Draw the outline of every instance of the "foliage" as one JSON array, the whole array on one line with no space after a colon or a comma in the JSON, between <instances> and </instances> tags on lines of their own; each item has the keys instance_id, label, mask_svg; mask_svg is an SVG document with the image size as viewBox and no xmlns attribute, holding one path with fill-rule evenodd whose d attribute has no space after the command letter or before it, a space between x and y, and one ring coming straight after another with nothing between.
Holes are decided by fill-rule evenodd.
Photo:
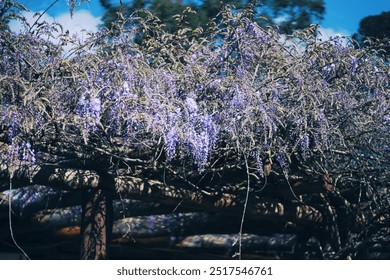
<instances>
[{"instance_id":1,"label":"foliage","mask_svg":"<svg viewBox=\"0 0 390 280\"><path fill-rule=\"evenodd\" d=\"M10 20L19 19L21 19L19 14L18 13L19 10L27 10L24 6L17 2L8 0L4 0L0 1L0 29L5 30L3 29L7 29L9 32L9 28L8 24Z\"/></svg>"},{"instance_id":2,"label":"foliage","mask_svg":"<svg viewBox=\"0 0 390 280\"><path fill-rule=\"evenodd\" d=\"M2 154L1 178L41 178L39 172L45 166L85 171L103 176L107 182L115 183L119 175L141 174L164 181L166 174L170 173L172 183L180 179L209 194L217 193L230 187L241 195L244 189L257 194L265 185L273 187L299 180L303 181L315 178L327 178L336 190L375 190L380 193L389 187L390 135L389 65L369 47L356 49L343 38L335 37L327 41L318 40L318 26L311 26L290 36L282 35L272 28L263 28L253 21L251 7L238 11L227 6L221 11L221 21L211 25L204 36L200 28L178 27L175 32L165 31L156 17L148 13L146 19L133 17L118 23L113 31L100 31L81 43L62 33L59 45L50 39L54 26L39 24L20 34L15 34L6 29L0 30L0 92L0 118L2 147L7 151ZM95 185L95 177L85 180L65 174L74 189ZM146 34L141 44L134 44L133 37L140 32ZM73 44L72 54L64 57L63 48L64 44ZM60 180L48 177L47 181L60 187ZM138 28L124 28L133 21L139 23Z\"/></svg>"}]
</instances>

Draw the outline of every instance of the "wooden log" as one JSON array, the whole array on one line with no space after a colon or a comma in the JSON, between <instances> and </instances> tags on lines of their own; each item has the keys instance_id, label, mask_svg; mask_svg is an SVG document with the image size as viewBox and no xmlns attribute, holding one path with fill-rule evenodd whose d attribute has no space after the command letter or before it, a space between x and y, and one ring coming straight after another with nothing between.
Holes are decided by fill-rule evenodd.
<instances>
[{"instance_id":1,"label":"wooden log","mask_svg":"<svg viewBox=\"0 0 390 280\"><path fill-rule=\"evenodd\" d=\"M262 250L263 251L269 250L286 251L293 251L296 245L297 241L296 235L292 234L275 234L268 236L262 236L251 234L246 234L244 233L241 240L242 244L243 250L250 251ZM175 246L181 247L194 248L231 248L237 246L239 238L237 234L205 234L201 235L189 236L185 238Z\"/></svg>"},{"instance_id":2,"label":"wooden log","mask_svg":"<svg viewBox=\"0 0 390 280\"><path fill-rule=\"evenodd\" d=\"M115 179L115 184L118 192L124 197L130 197L134 199L139 199L147 201L153 201L157 200L167 205L186 207L190 209L212 212L223 212L232 216L241 217L243 209L244 202L241 196L234 194L217 192L213 193L208 193L201 190L189 190L184 187L168 185L157 180L146 179L130 176L120 176ZM299 223L307 223L318 224L323 222L323 218L322 213L312 206L307 205L303 205L299 202L293 203L294 202L282 203L279 199L262 197L255 198L251 197L247 204L246 216L251 219L264 220L293 221Z\"/></svg>"},{"instance_id":3,"label":"wooden log","mask_svg":"<svg viewBox=\"0 0 390 280\"><path fill-rule=\"evenodd\" d=\"M210 193L190 186L183 181L183 186L179 185L168 185L161 181L144 176L141 173L139 177L122 174L115 177L103 176L92 170L83 170L67 168L61 168L50 166L37 166L37 172L32 176L28 176L27 171L20 169L15 175L14 180L14 184L20 186L29 185L32 183L68 189L75 189L104 188L104 186L112 186L116 193L120 193L123 197L148 201L158 201L164 204L174 206L182 205L182 206L196 210L203 210L215 212L219 211L228 212L233 215L237 216L241 216L244 203L242 196L235 194L219 192ZM322 213L313 207L299 204L293 205L291 209L286 209L279 199L268 199L260 198L249 201L247 209L247 215L253 218L259 217L262 221L265 217L272 219L291 220L301 223L318 223L323 221ZM5 164L0 164L0 178L6 176L8 171Z\"/></svg>"},{"instance_id":4,"label":"wooden log","mask_svg":"<svg viewBox=\"0 0 390 280\"><path fill-rule=\"evenodd\" d=\"M80 225L81 221L81 206L75 206L59 209L52 209L40 211L28 219L29 220L29 224L48 229L56 229L68 226ZM162 206L158 203L151 203L132 200L126 200L122 201L113 201L113 217L114 221L134 216L145 215L144 216L168 213L172 211L172 207L166 207Z\"/></svg>"},{"instance_id":5,"label":"wooden log","mask_svg":"<svg viewBox=\"0 0 390 280\"><path fill-rule=\"evenodd\" d=\"M257 189L262 189L258 194L267 197L275 197L287 199L293 199L297 196L308 194L314 194L332 192L334 189L331 178L326 175L321 178L296 178L292 176L294 178L289 178L289 183L284 183L279 180L275 180L280 183L273 182L269 178L270 182L263 188L263 185L254 188Z\"/></svg>"},{"instance_id":6,"label":"wooden log","mask_svg":"<svg viewBox=\"0 0 390 280\"><path fill-rule=\"evenodd\" d=\"M72 239L76 238L79 239L80 233L80 226L68 226L55 231L54 230L54 235L61 238L65 237L68 239Z\"/></svg>"},{"instance_id":7,"label":"wooden log","mask_svg":"<svg viewBox=\"0 0 390 280\"><path fill-rule=\"evenodd\" d=\"M213 214L202 212L197 212L195 213L180 213L157 215L133 217L119 220L114 223L113 230L113 237L127 236L135 239L139 237L150 237L169 236L174 240L186 235L209 232L215 232L220 226L222 224L231 230L234 227L237 231L239 227L239 222L232 220L230 221L221 214Z\"/></svg>"},{"instance_id":8,"label":"wooden log","mask_svg":"<svg viewBox=\"0 0 390 280\"><path fill-rule=\"evenodd\" d=\"M184 237L182 241L176 242L168 236L156 237L138 237L133 240L127 237L114 238L112 241L113 248L116 248L113 257L121 259L159 259L170 258L171 253L175 251L176 258L184 259L193 258L214 259L231 259L237 246L237 234L206 234L204 235L196 235ZM283 255L294 256L297 238L294 234L276 234L268 236L262 236L250 234L243 234L243 238L242 242L243 248L243 259L279 259ZM58 232L58 234L67 238L76 238L75 233L79 233L79 227L73 228L65 228Z\"/></svg>"},{"instance_id":9,"label":"wooden log","mask_svg":"<svg viewBox=\"0 0 390 280\"><path fill-rule=\"evenodd\" d=\"M22 188L13 190L12 201L12 212L15 219L27 218L36 219L38 223L41 220L46 221L56 215L62 215L62 210L70 211L70 208L80 208L81 200L80 192L74 192L56 193L47 195L42 192L32 198L29 191L26 195L24 192L26 188ZM148 202L130 199L113 200L114 214L114 219L118 219L133 216L147 215L171 213L175 207L162 205L160 203ZM9 203L8 198L8 192L0 193L0 218L8 217L8 207ZM20 197L25 196L22 200L28 202L22 203ZM80 213L76 211L75 213Z\"/></svg>"},{"instance_id":10,"label":"wooden log","mask_svg":"<svg viewBox=\"0 0 390 280\"><path fill-rule=\"evenodd\" d=\"M166 186L161 182L153 180L145 181L136 177L132 177L127 180L118 182L118 187L122 194L130 198L151 202L159 201L159 204L163 204L171 208L179 207L179 209L205 210L212 212L223 212L230 215L238 217L242 216L243 203L242 198L234 194L222 193L208 194L201 191L191 191L172 186ZM247 211L247 215L248 219L267 220L292 221L300 223L321 223L323 220L322 213L313 207L296 203L281 203L278 199L266 198L260 198L258 199L251 199L248 204ZM16 213L27 211L26 209L16 204ZM2 203L3 213L8 203L5 198ZM56 202L54 197L51 204ZM33 206L38 207L38 203ZM71 193L68 197L72 197ZM42 198L42 202L46 199ZM43 207L43 203L39 204Z\"/></svg>"},{"instance_id":11,"label":"wooden log","mask_svg":"<svg viewBox=\"0 0 390 280\"><path fill-rule=\"evenodd\" d=\"M119 210L122 207L121 202L117 201L113 210L117 212L114 216L114 226L113 233L114 237L129 235L133 237L171 236L173 238L198 233L222 233L237 232L240 226L240 219L221 213L191 213L187 212L175 213L168 212L165 207L156 209L154 203L147 203L150 207L144 207L136 208L142 216L122 218ZM78 206L59 209L53 209L42 211L30 217L14 217L13 224L14 234L18 236L28 234L39 234L46 235L53 231L63 228L75 226L79 226L81 222L81 207ZM265 221L258 223L247 218L244 229L259 234L266 234L276 232L282 232L285 226L285 222ZM141 206L142 202L136 201L136 204L130 203L127 215L137 214L137 211L132 211L129 209L135 205ZM5 237L9 235L9 229L5 226L0 231L0 236ZM3 218L4 225L9 221ZM150 213L143 212L146 208Z\"/></svg>"},{"instance_id":12,"label":"wooden log","mask_svg":"<svg viewBox=\"0 0 390 280\"><path fill-rule=\"evenodd\" d=\"M11 195L11 199L12 211L15 216L27 216L32 215L41 210L48 209L64 208L65 207L75 205L80 205L81 201L80 192L70 192L39 185L31 185L33 186L24 187L0 192L0 217L6 215L8 216L9 199Z\"/></svg>"},{"instance_id":13,"label":"wooden log","mask_svg":"<svg viewBox=\"0 0 390 280\"><path fill-rule=\"evenodd\" d=\"M184 236L195 234L216 233L234 233L238 231L240 220L219 213L215 214L205 213L181 213L177 214L169 214L146 216L134 217L116 220L114 223L113 236L115 238L127 236L131 242L132 239L152 237L167 236L174 239L179 239ZM31 236L36 235L46 236L52 232L65 227L80 226L80 208L77 209L71 208L69 209L62 209L52 214L48 214L35 220L30 220L22 219L13 221L13 228L14 234L18 239L23 238L27 235ZM244 231L259 234L271 234L277 232L282 232L285 226L285 222L265 221L260 222L247 219L244 225ZM9 236L8 221L4 220L0 236L5 239Z\"/></svg>"},{"instance_id":14,"label":"wooden log","mask_svg":"<svg viewBox=\"0 0 390 280\"><path fill-rule=\"evenodd\" d=\"M106 176L100 176L96 171L68 168L64 168L52 165L44 165L40 166L33 166L34 173L32 176L26 167L21 166L16 170L12 180L12 184L13 188L18 188L33 185L41 185L68 190L79 190L91 188L101 188L105 185L113 185L111 180ZM4 162L0 162L0 180L6 183L7 187L9 184L9 172L8 167Z\"/></svg>"}]
</instances>

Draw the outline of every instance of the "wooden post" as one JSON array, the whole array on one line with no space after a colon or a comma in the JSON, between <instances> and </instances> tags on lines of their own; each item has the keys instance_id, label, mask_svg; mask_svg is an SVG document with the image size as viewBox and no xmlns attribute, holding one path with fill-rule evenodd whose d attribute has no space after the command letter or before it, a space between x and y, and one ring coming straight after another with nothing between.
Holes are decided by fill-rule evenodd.
<instances>
[{"instance_id":1,"label":"wooden post","mask_svg":"<svg viewBox=\"0 0 390 280\"><path fill-rule=\"evenodd\" d=\"M81 239L81 259L86 260L108 259L108 252L111 238L113 214L112 197L109 191L97 188L91 188L82 191L82 206L81 229L80 235Z\"/></svg>"}]
</instances>

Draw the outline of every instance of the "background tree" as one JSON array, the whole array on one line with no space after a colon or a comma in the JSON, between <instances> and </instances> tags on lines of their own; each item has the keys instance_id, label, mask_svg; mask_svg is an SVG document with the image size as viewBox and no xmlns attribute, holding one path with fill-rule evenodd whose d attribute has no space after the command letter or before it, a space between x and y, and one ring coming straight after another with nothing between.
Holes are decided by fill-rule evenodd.
<instances>
[{"instance_id":1,"label":"background tree","mask_svg":"<svg viewBox=\"0 0 390 280\"><path fill-rule=\"evenodd\" d=\"M376 39L382 41L384 45L381 48L385 50L387 54L390 54L390 48L389 44L390 34L390 12L383 12L379 15L367 16L360 21L359 26L358 33L353 35L353 38L359 42L360 44L364 44L364 41L368 39L374 40Z\"/></svg>"},{"instance_id":2,"label":"background tree","mask_svg":"<svg viewBox=\"0 0 390 280\"><path fill-rule=\"evenodd\" d=\"M388 38L390 37L390 11L388 12L384 12L379 15L364 17L360 22L358 31L360 35L367 37L371 37L379 39L383 39Z\"/></svg>"},{"instance_id":3,"label":"background tree","mask_svg":"<svg viewBox=\"0 0 390 280\"><path fill-rule=\"evenodd\" d=\"M264 0L264 9L265 11L264 16L268 17L272 20L270 21L278 24L283 32L287 33L291 33L294 29L301 29L309 26L310 24L317 23L322 20L325 13L325 5L323 0L306 1L294 0L284 0L280 1L268 0Z\"/></svg>"},{"instance_id":4,"label":"background tree","mask_svg":"<svg viewBox=\"0 0 390 280\"><path fill-rule=\"evenodd\" d=\"M293 0L273 1L275 0L253 1L241 0L223 1L215 0L193 1L152 0L146 1L140 1L136 0L125 4L121 7L115 1L101 0L102 5L107 9L103 19L105 27L110 27L112 22L116 21L118 11L121 10L124 15L127 16L140 9L148 9L157 15L162 22L167 25L167 29L173 31L175 27L173 16L179 14L188 6L198 13L188 18L189 24L192 28L201 27L206 29L208 21L215 18L221 9L222 5L228 4L233 5L239 9L243 9L250 3L256 6L255 12L258 23L264 26L278 24L283 32L291 33L294 29L301 29L307 27L313 23L317 23L322 19L325 12L324 0L297 1Z\"/></svg>"}]
</instances>

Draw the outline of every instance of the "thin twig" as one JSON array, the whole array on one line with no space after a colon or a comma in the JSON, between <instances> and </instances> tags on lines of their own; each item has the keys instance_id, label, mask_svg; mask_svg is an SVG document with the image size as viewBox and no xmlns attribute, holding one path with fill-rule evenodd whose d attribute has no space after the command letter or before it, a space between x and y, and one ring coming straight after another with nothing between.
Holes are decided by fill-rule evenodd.
<instances>
[{"instance_id":1,"label":"thin twig","mask_svg":"<svg viewBox=\"0 0 390 280\"><path fill-rule=\"evenodd\" d=\"M10 178L9 182L10 188L9 187L10 192L8 198L9 206L8 204L8 209L9 227L11 238L16 247L19 249L28 260L31 260L24 250L19 246L14 236L14 234L12 224L12 176L10 176Z\"/></svg>"},{"instance_id":2,"label":"thin twig","mask_svg":"<svg viewBox=\"0 0 390 280\"><path fill-rule=\"evenodd\" d=\"M47 7L40 15L30 28L29 30L29 34L32 30L32 29L38 22L44 14L46 14L47 11L58 2L59 2L59 0L55 0L52 4Z\"/></svg>"}]
</instances>

